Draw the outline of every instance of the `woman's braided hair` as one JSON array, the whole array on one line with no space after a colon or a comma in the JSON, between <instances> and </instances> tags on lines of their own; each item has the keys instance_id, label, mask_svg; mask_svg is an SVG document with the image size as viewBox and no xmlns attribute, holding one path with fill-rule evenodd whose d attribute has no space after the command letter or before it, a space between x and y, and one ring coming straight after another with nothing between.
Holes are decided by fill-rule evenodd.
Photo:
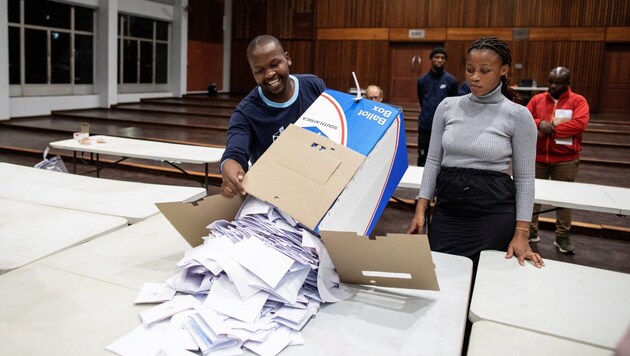
<instances>
[{"instance_id":1,"label":"woman's braided hair","mask_svg":"<svg viewBox=\"0 0 630 356\"><path fill-rule=\"evenodd\" d=\"M498 54L501 59L502 65L506 65L511 66L512 58L510 49L506 42L497 37L491 36L489 37L483 37L473 43L469 48L467 53L469 53L473 50L490 50ZM516 91L511 88L509 79L507 75L503 75L501 78L502 86L501 90L503 95L515 102L520 102L520 98L516 92Z\"/></svg>"}]
</instances>

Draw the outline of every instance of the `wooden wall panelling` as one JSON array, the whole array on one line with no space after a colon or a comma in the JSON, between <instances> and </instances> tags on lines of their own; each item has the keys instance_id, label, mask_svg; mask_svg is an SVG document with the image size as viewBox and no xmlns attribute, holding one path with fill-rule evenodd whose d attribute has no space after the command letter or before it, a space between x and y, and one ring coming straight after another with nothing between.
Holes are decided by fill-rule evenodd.
<instances>
[{"instance_id":1,"label":"wooden wall panelling","mask_svg":"<svg viewBox=\"0 0 630 356\"><path fill-rule=\"evenodd\" d=\"M606 21L605 26L630 26L630 1L626 0L607 0L606 3L608 3Z\"/></svg>"},{"instance_id":2,"label":"wooden wall panelling","mask_svg":"<svg viewBox=\"0 0 630 356\"><path fill-rule=\"evenodd\" d=\"M615 44L606 45L605 53L602 64L602 78L601 83L599 112L609 114L615 114L619 115L628 122L630 122L630 92L630 44Z\"/></svg>"},{"instance_id":3,"label":"wooden wall panelling","mask_svg":"<svg viewBox=\"0 0 630 356\"><path fill-rule=\"evenodd\" d=\"M389 40L389 30L386 28L323 28L317 30L316 39L319 40Z\"/></svg>"},{"instance_id":4,"label":"wooden wall panelling","mask_svg":"<svg viewBox=\"0 0 630 356\"><path fill-rule=\"evenodd\" d=\"M364 88L370 84L379 84L387 94L389 78L389 43L385 41L317 41L315 54L315 74L321 77L329 88L344 92L355 86L352 75L353 70L355 72L360 84Z\"/></svg>"},{"instance_id":5,"label":"wooden wall panelling","mask_svg":"<svg viewBox=\"0 0 630 356\"><path fill-rule=\"evenodd\" d=\"M604 27L590 27L574 28L566 27L564 28L530 28L529 40L532 41L595 41L604 42L606 31Z\"/></svg>"},{"instance_id":6,"label":"wooden wall panelling","mask_svg":"<svg viewBox=\"0 0 630 356\"><path fill-rule=\"evenodd\" d=\"M353 6L352 2L344 0L316 0L316 29L325 28L341 28L347 26L353 10Z\"/></svg>"},{"instance_id":7,"label":"wooden wall panelling","mask_svg":"<svg viewBox=\"0 0 630 356\"><path fill-rule=\"evenodd\" d=\"M191 40L220 43L223 43L223 16L224 10L223 1L213 0L189 0L188 21L188 39Z\"/></svg>"},{"instance_id":8,"label":"wooden wall panelling","mask_svg":"<svg viewBox=\"0 0 630 356\"><path fill-rule=\"evenodd\" d=\"M285 51L288 52L292 62L290 69L290 73L314 73L315 68L314 63L315 58L314 51L314 42L302 40L297 41L287 40L282 40L282 44Z\"/></svg>"},{"instance_id":9,"label":"wooden wall panelling","mask_svg":"<svg viewBox=\"0 0 630 356\"><path fill-rule=\"evenodd\" d=\"M231 93L242 94L247 94L256 84L251 72L246 56L246 50L250 40L232 40L231 57L230 86Z\"/></svg>"},{"instance_id":10,"label":"wooden wall panelling","mask_svg":"<svg viewBox=\"0 0 630 356\"><path fill-rule=\"evenodd\" d=\"M515 0L515 27L591 27L614 26L627 26L630 22L630 6L628 0Z\"/></svg>"},{"instance_id":11,"label":"wooden wall panelling","mask_svg":"<svg viewBox=\"0 0 630 356\"><path fill-rule=\"evenodd\" d=\"M321 0L317 2L317 19L316 24L317 28L342 28L347 27L351 28L362 27L387 27L385 6L391 6L398 1L374 0Z\"/></svg>"},{"instance_id":12,"label":"wooden wall panelling","mask_svg":"<svg viewBox=\"0 0 630 356\"><path fill-rule=\"evenodd\" d=\"M386 8L385 6L386 16L386 26L393 28L401 27L402 28L419 28L430 27L429 22L430 6L431 0L400 0L396 1L388 1ZM446 2L440 1L441 5Z\"/></svg>"},{"instance_id":13,"label":"wooden wall panelling","mask_svg":"<svg viewBox=\"0 0 630 356\"><path fill-rule=\"evenodd\" d=\"M468 27L466 28L447 28L447 41L473 41L485 36L496 36L506 41L512 40L513 28L490 28L492 27L478 28Z\"/></svg>"},{"instance_id":14,"label":"wooden wall panelling","mask_svg":"<svg viewBox=\"0 0 630 356\"><path fill-rule=\"evenodd\" d=\"M273 20L269 22L269 33L281 39L293 39L312 40L314 35L314 5L313 0L270 0L268 6L268 17Z\"/></svg>"},{"instance_id":15,"label":"wooden wall panelling","mask_svg":"<svg viewBox=\"0 0 630 356\"><path fill-rule=\"evenodd\" d=\"M521 59L523 64L523 72L527 73L541 85L546 85L549 72L557 66L563 66L569 68L572 74L572 89L586 98L592 111L597 111L599 100L599 86L601 74L601 65L604 52L604 44L595 42L538 42L523 42L527 49L525 58Z\"/></svg>"},{"instance_id":16,"label":"wooden wall panelling","mask_svg":"<svg viewBox=\"0 0 630 356\"><path fill-rule=\"evenodd\" d=\"M606 42L630 42L630 27L606 27Z\"/></svg>"},{"instance_id":17,"label":"wooden wall panelling","mask_svg":"<svg viewBox=\"0 0 630 356\"><path fill-rule=\"evenodd\" d=\"M267 33L267 0L234 0L233 3L232 17L233 33L232 31L233 40L250 40L259 35Z\"/></svg>"},{"instance_id":18,"label":"wooden wall panelling","mask_svg":"<svg viewBox=\"0 0 630 356\"><path fill-rule=\"evenodd\" d=\"M391 1L383 0L354 0L355 5L355 9L354 13L355 15L353 27L386 27L387 22L386 15L386 5Z\"/></svg>"},{"instance_id":19,"label":"wooden wall panelling","mask_svg":"<svg viewBox=\"0 0 630 356\"><path fill-rule=\"evenodd\" d=\"M444 69L456 77L460 84L465 78L465 68L467 55L467 51L473 41L447 41L444 46L448 54L448 59L446 65Z\"/></svg>"},{"instance_id":20,"label":"wooden wall panelling","mask_svg":"<svg viewBox=\"0 0 630 356\"><path fill-rule=\"evenodd\" d=\"M384 99L389 91L390 63L389 46L389 42L385 41L359 41L356 43L357 53L355 61L355 72L362 88L366 88L370 84L375 84L381 86L385 93ZM347 73L349 79L351 79L350 84L354 83L351 72ZM339 74L343 77L343 72ZM353 87L356 85L350 85Z\"/></svg>"},{"instance_id":21,"label":"wooden wall panelling","mask_svg":"<svg viewBox=\"0 0 630 356\"><path fill-rule=\"evenodd\" d=\"M354 64L356 60L356 45L358 41L317 41L315 45L315 74L322 78L326 83L329 88L345 92L353 85L351 72L356 69Z\"/></svg>"},{"instance_id":22,"label":"wooden wall panelling","mask_svg":"<svg viewBox=\"0 0 630 356\"><path fill-rule=\"evenodd\" d=\"M459 0L455 1L449 1L447 27L514 27L514 16L515 12L514 7L515 1L495 0L482 0L472 1Z\"/></svg>"}]
</instances>

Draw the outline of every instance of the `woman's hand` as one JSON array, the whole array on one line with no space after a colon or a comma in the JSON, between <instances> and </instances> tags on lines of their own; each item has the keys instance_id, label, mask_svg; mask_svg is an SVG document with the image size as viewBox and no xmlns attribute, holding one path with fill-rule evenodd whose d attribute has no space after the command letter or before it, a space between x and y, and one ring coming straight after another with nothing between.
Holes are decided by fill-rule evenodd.
<instances>
[{"instance_id":1,"label":"woman's hand","mask_svg":"<svg viewBox=\"0 0 630 356\"><path fill-rule=\"evenodd\" d=\"M535 267L539 268L544 267L544 262L542 258L539 254L532 251L528 241L529 235L527 228L527 232L522 230L516 230L507 250L506 259L510 259L514 256L516 256L520 265L524 266L526 260L531 260Z\"/></svg>"},{"instance_id":2,"label":"woman's hand","mask_svg":"<svg viewBox=\"0 0 630 356\"><path fill-rule=\"evenodd\" d=\"M421 234L422 230L425 223L425 217L426 209L428 209L429 203L428 199L420 198L417 204L415 213L413 218L407 230L407 234L415 234L413 233Z\"/></svg>"}]
</instances>

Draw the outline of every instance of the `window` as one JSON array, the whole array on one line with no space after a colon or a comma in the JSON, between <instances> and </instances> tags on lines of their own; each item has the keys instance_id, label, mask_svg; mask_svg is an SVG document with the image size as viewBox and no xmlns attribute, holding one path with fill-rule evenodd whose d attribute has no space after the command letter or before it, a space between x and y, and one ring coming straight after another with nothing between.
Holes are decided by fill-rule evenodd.
<instances>
[{"instance_id":1,"label":"window","mask_svg":"<svg viewBox=\"0 0 630 356\"><path fill-rule=\"evenodd\" d=\"M119 18L118 41L119 56L118 67L118 77L119 91L123 92L156 91L168 90L168 63L169 41L169 26L167 22L134 16L120 14Z\"/></svg>"},{"instance_id":2,"label":"window","mask_svg":"<svg viewBox=\"0 0 630 356\"><path fill-rule=\"evenodd\" d=\"M36 95L83 94L92 92L92 86L94 78L94 29L95 23L93 9L47 0L8 0L9 38L9 76L12 96Z\"/></svg>"}]
</instances>

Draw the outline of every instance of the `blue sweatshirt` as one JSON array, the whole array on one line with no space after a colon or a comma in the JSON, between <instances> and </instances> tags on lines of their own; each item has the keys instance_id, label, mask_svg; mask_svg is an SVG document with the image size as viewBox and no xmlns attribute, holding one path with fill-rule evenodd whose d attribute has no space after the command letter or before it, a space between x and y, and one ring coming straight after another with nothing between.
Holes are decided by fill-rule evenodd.
<instances>
[{"instance_id":1,"label":"blue sweatshirt","mask_svg":"<svg viewBox=\"0 0 630 356\"><path fill-rule=\"evenodd\" d=\"M237 161L247 172L249 160L253 165L258 159L289 124L294 123L319 96L326 88L323 80L313 75L307 74L297 74L288 76L295 82L295 89L294 94L290 100L284 103L273 102L265 97L260 87L254 88L237 106L231 117L228 129L226 149L221 159L221 165L227 158Z\"/></svg>"},{"instance_id":2,"label":"blue sweatshirt","mask_svg":"<svg viewBox=\"0 0 630 356\"><path fill-rule=\"evenodd\" d=\"M440 73L435 73L431 70L418 79L417 86L417 94L421 110L419 117L419 130L431 131L433 119L436 109L442 100L449 96L456 96L458 93L458 84L456 78L448 72L444 71Z\"/></svg>"}]
</instances>

